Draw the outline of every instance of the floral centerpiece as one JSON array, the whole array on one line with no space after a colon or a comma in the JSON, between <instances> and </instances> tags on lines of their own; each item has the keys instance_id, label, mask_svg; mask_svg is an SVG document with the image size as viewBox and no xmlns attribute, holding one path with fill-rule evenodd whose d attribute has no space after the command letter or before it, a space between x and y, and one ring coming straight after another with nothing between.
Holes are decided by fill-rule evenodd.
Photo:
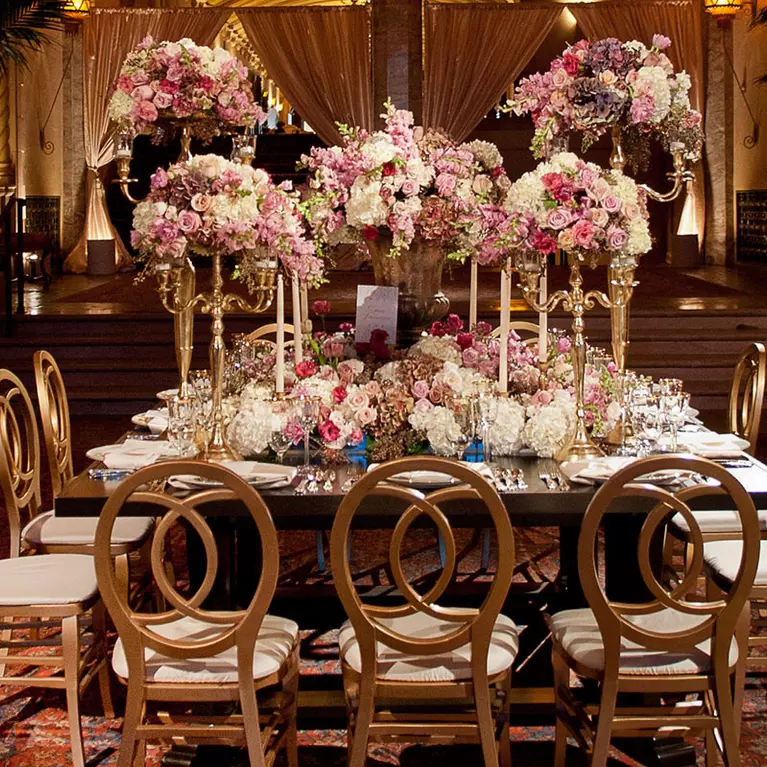
<instances>
[{"instance_id":1,"label":"floral centerpiece","mask_svg":"<svg viewBox=\"0 0 767 767\"><path fill-rule=\"evenodd\" d=\"M151 179L149 197L135 207L131 243L150 271L161 265L178 263L187 252L205 255L216 253L237 256L242 276L251 287L254 274L265 262L279 259L289 271L311 285L322 281L323 261L317 252L300 210L298 197L288 182L276 186L265 171L234 163L219 156L208 154L193 157L190 161L174 164L168 170L158 169Z\"/></svg>"},{"instance_id":2,"label":"floral centerpiece","mask_svg":"<svg viewBox=\"0 0 767 767\"><path fill-rule=\"evenodd\" d=\"M417 238L440 245L449 257L462 260L481 251L488 230L497 226L490 213L503 213L500 203L509 185L500 153L492 143L477 141L457 145L445 135L414 126L413 114L386 103L385 130L370 133L364 129L339 126L345 141L342 146L312 149L310 156L302 156L302 164L312 172L309 183L314 193L308 203L308 214L314 230L323 240L333 242L375 242L385 237L390 257L399 257Z\"/></svg>"},{"instance_id":3,"label":"floral centerpiece","mask_svg":"<svg viewBox=\"0 0 767 767\"><path fill-rule=\"evenodd\" d=\"M460 427L452 407L455 400L488 395L497 384L499 341L482 321L470 332L464 331L461 319L452 314L407 351L391 351L383 338L374 337L368 345L354 345L353 328L346 323L335 333L317 332L306 347L304 360L296 366L286 356L286 399L302 396L318 397L322 405L314 439L325 449L335 451L364 444L371 460L386 460L429 449L441 455L453 455ZM497 399L497 414L489 429L490 442L496 454L509 455L529 445L541 456L552 456L568 436L574 417L572 368L569 339L562 338L550 345L549 363L542 379L535 349L527 347L513 331L509 339L509 396ZM274 390L275 350L267 349L250 361L246 371L249 382L229 400L230 423L227 437L242 455L253 455L266 449L273 424L269 416ZM601 435L615 420L613 376L614 366L588 367L587 404L591 427ZM287 419L281 426L291 438L299 442L305 435L295 419Z\"/></svg>"},{"instance_id":4,"label":"floral centerpiece","mask_svg":"<svg viewBox=\"0 0 767 767\"><path fill-rule=\"evenodd\" d=\"M536 128L532 149L537 158L544 157L553 138L575 131L582 131L584 151L611 127L620 128L629 158L635 165L644 165L649 154L648 137L657 135L667 150L682 148L687 159L694 161L700 158L703 137L700 113L691 108L689 98L691 82L686 71L676 72L665 51L671 44L669 38L656 33L649 48L639 41L622 42L609 38L590 43L585 39L572 46L552 62L547 72L534 74L521 80L507 106L518 115L531 114Z\"/></svg>"},{"instance_id":5,"label":"floral centerpiece","mask_svg":"<svg viewBox=\"0 0 767 767\"><path fill-rule=\"evenodd\" d=\"M201 46L186 38L176 42L155 42L149 35L129 53L124 62L109 107L109 117L117 123L119 130L133 135L150 131L163 122L184 121L192 124L192 133L207 140L218 134L220 125L252 127L264 121L266 116L259 106L255 104L247 68L224 49Z\"/></svg>"},{"instance_id":6,"label":"floral centerpiece","mask_svg":"<svg viewBox=\"0 0 767 767\"><path fill-rule=\"evenodd\" d=\"M594 164L583 161L574 154L563 152L542 163L534 170L523 175L511 186L505 203L515 221L514 244L523 261L528 257L537 262L558 248L573 256L596 261L600 254L608 253L612 264L636 264L639 256L649 250L651 246L645 195L633 180L615 169L607 171Z\"/></svg>"}]
</instances>

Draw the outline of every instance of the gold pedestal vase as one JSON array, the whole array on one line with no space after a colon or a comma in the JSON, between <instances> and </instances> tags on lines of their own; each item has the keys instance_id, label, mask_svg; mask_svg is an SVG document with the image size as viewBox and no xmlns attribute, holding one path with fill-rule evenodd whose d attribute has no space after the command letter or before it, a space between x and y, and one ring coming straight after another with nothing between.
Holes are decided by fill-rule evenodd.
<instances>
[{"instance_id":1,"label":"gold pedestal vase","mask_svg":"<svg viewBox=\"0 0 767 767\"><path fill-rule=\"evenodd\" d=\"M392 245L392 236L383 234L378 240L366 242L372 259L376 285L395 287L399 288L398 307L398 340L408 343L416 341L424 329L447 314L450 304L441 289L442 272L446 254L441 246L416 238L408 249L403 249L399 256L391 258L388 254Z\"/></svg>"},{"instance_id":2,"label":"gold pedestal vase","mask_svg":"<svg viewBox=\"0 0 767 767\"><path fill-rule=\"evenodd\" d=\"M255 282L256 304L251 304L237 294L225 294L223 290L222 253L211 253L212 266L211 292L197 294L185 300L180 300L184 290L180 283L182 270L178 268L168 268L156 271L162 305L176 317L193 312L198 306L201 313L210 315L212 336L209 348L212 392L211 429L204 455L209 461L237 460L241 458L226 441L223 407L223 378L226 346L223 339L224 315L234 309L249 313L262 313L271 305L275 291L277 271L277 262L264 262L264 267L259 267L254 278Z\"/></svg>"}]
</instances>

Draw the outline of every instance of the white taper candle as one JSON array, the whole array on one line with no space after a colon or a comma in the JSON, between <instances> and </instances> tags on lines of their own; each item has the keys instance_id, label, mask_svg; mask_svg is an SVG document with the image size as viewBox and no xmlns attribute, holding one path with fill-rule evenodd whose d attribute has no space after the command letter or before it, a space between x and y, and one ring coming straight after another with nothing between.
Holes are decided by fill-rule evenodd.
<instances>
[{"instance_id":1,"label":"white taper candle","mask_svg":"<svg viewBox=\"0 0 767 767\"><path fill-rule=\"evenodd\" d=\"M277 327L276 332L276 352L275 375L275 390L277 394L284 393L284 363L285 341L285 315L284 278L281 271L277 277L277 297L276 320Z\"/></svg>"},{"instance_id":2,"label":"white taper candle","mask_svg":"<svg viewBox=\"0 0 767 767\"><path fill-rule=\"evenodd\" d=\"M545 363L548 357L547 340L547 334L548 330L547 325L547 314L544 310L539 313L539 338L538 342L539 360L541 363ZM548 295L547 286L547 268L544 262L540 278L539 289L539 305L543 306L546 303Z\"/></svg>"},{"instance_id":3,"label":"white taper candle","mask_svg":"<svg viewBox=\"0 0 767 767\"><path fill-rule=\"evenodd\" d=\"M508 392L508 347L510 316L509 316L511 285L511 277L510 264L507 263L501 272L500 323L500 339L499 376L499 392Z\"/></svg>"},{"instance_id":4,"label":"white taper candle","mask_svg":"<svg viewBox=\"0 0 767 767\"><path fill-rule=\"evenodd\" d=\"M478 265L476 259L472 258L471 263L470 292L469 323L469 330L473 329L477 322L477 307L478 301L477 297L478 287Z\"/></svg>"},{"instance_id":5,"label":"white taper candle","mask_svg":"<svg viewBox=\"0 0 767 767\"><path fill-rule=\"evenodd\" d=\"M292 307L293 315L294 337L295 342L294 347L294 361L296 365L303 360L302 337L302 329L300 290L299 282L297 275L292 275Z\"/></svg>"}]
</instances>

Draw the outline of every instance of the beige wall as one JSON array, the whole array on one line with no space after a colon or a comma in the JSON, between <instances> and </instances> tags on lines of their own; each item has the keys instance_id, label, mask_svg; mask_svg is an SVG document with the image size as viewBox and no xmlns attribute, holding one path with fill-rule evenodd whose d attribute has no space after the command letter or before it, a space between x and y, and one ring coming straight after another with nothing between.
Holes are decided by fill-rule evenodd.
<instances>
[{"instance_id":1,"label":"beige wall","mask_svg":"<svg viewBox=\"0 0 767 767\"><path fill-rule=\"evenodd\" d=\"M735 82L733 93L734 109L734 190L767 189L767 84L756 84L754 78L767 73L767 26L749 29L751 16L741 11L733 25L733 62L737 78L744 87L746 99L759 124L761 134L758 143L750 149L744 145L744 140L753 133L753 120ZM763 7L767 0L762 0L758 7Z\"/></svg>"}]
</instances>

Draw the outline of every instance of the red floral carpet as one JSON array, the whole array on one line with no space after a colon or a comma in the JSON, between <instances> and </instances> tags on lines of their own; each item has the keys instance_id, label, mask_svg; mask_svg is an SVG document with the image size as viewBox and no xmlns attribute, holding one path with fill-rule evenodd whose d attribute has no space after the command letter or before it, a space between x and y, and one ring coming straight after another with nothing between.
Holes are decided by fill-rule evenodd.
<instances>
[{"instance_id":1,"label":"red floral carpet","mask_svg":"<svg viewBox=\"0 0 767 767\"><path fill-rule=\"evenodd\" d=\"M302 615L322 616L325 607L306 614L313 593L333 591L329 574L317 571L315 535L307 533L284 533L281 542L282 563L281 594L293 594L292 598L279 597L274 613L293 614L302 625L302 687L325 686L330 676L340 685L335 631L328 626L338 626L337 604L322 600L331 607L325 624L301 621ZM11 767L34 767L71 764L64 691L48 691L32 688L0 688L0 765ZM558 571L557 529L541 528L534 531L515 530L517 569L514 581L520 592L510 599L507 611L522 628L522 649L515 668L515 686L546 684L549 647L539 618L546 602L530 596L530 587L555 579ZM471 747L434 747L414 746L371 746L368 764L375 767L393 764L423 767L456 767L481 763L481 752ZM88 767L115 765L120 741L121 718L106 720L102 715L97 687L93 684L82 701L82 721ZM513 761L516 767L548 766L553 761L553 730L551 713L534 718L521 713L512 717ZM767 767L767 690L756 675L748 680L741 746L742 767ZM336 729L320 729L321 723L311 723L314 728L300 733L300 763L309 767L341 767L346 764L345 731ZM360 585L386 586L390 581L381 564L388 545L385 534L356 533L352 557ZM460 555L458 585L465 590L482 589L492 576L492 560L488 572L481 570L480 553L481 535L462 530L455 538ZM412 538L407 554L407 570L426 572L439 568L433 533L419 530ZM225 767L247 764L244 752L228 751L210 753L205 763ZM634 767L637 763L617 750L613 752L612 767ZM157 767L165 749L149 747L147 765ZM568 756L568 765L586 765L584 757L573 745ZM123 691L115 683L115 705L120 709ZM700 743L697 762L703 765L704 754ZM325 726L338 728L338 719ZM303 593L303 599L295 599L295 592Z\"/></svg>"}]
</instances>

